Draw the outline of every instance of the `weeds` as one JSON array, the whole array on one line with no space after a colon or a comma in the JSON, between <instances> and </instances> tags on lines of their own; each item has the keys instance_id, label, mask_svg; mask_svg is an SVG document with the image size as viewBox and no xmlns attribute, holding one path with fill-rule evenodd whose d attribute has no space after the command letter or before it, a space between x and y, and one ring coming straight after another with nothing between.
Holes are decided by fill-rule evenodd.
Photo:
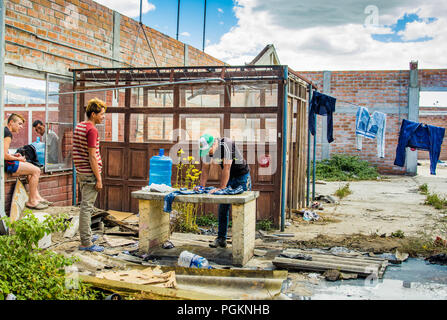
<instances>
[{"instance_id":1,"label":"weeds","mask_svg":"<svg viewBox=\"0 0 447 320\"><path fill-rule=\"evenodd\" d=\"M445 198L441 198L438 194L434 193L435 194L427 194L426 197L425 204L430 205L439 210L446 209L447 207L447 199Z\"/></svg>"},{"instance_id":2,"label":"weeds","mask_svg":"<svg viewBox=\"0 0 447 320\"><path fill-rule=\"evenodd\" d=\"M425 182L424 184L420 185L418 189L421 194L426 195L428 194L428 186Z\"/></svg>"},{"instance_id":3,"label":"weeds","mask_svg":"<svg viewBox=\"0 0 447 320\"><path fill-rule=\"evenodd\" d=\"M218 222L217 218L211 213L208 214L199 216L196 220L197 225L203 227L210 227L217 226Z\"/></svg>"},{"instance_id":4,"label":"weeds","mask_svg":"<svg viewBox=\"0 0 447 320\"><path fill-rule=\"evenodd\" d=\"M4 299L10 293L14 294L18 300L77 300L96 299L101 297L102 293L91 289L89 285L84 284L80 281L66 285L69 279L65 273L65 268L70 266L77 260L49 251L45 251L38 248L38 242L46 234L64 231L68 226L64 216L58 217L47 216L42 223L34 216L30 210L26 210L23 218L14 222L10 222L9 218L5 218L5 222L12 232L9 236L0 236L0 300Z\"/></svg>"},{"instance_id":5,"label":"weeds","mask_svg":"<svg viewBox=\"0 0 447 320\"><path fill-rule=\"evenodd\" d=\"M273 230L273 225L272 221L268 220L261 220L256 224L256 228L257 230L270 231L272 228Z\"/></svg>"},{"instance_id":6,"label":"weeds","mask_svg":"<svg viewBox=\"0 0 447 320\"><path fill-rule=\"evenodd\" d=\"M391 234L390 236L394 238L399 238L403 239L405 236L403 231L402 230L398 230L392 233Z\"/></svg>"},{"instance_id":7,"label":"weeds","mask_svg":"<svg viewBox=\"0 0 447 320\"><path fill-rule=\"evenodd\" d=\"M333 155L331 159L327 159L316 162L316 178L320 180L333 181L343 181L366 180L376 180L379 176L376 167L370 165L370 163L366 161L360 160L358 156L342 155Z\"/></svg>"},{"instance_id":8,"label":"weeds","mask_svg":"<svg viewBox=\"0 0 447 320\"><path fill-rule=\"evenodd\" d=\"M351 194L352 194L352 192L349 187L351 185L348 183L336 190L334 194L340 198L338 199L342 199Z\"/></svg>"}]
</instances>

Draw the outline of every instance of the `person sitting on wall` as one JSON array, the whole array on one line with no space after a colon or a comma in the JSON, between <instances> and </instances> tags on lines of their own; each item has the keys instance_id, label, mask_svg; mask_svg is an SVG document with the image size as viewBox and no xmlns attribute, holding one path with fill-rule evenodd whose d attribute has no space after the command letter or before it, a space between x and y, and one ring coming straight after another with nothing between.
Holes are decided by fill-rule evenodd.
<instances>
[{"instance_id":1,"label":"person sitting on wall","mask_svg":"<svg viewBox=\"0 0 447 320\"><path fill-rule=\"evenodd\" d=\"M26 158L18 153L11 155L8 151L13 137L13 133L18 133L23 127L25 121L22 115L13 113L8 117L7 124L4 128L4 149L5 171L9 173L13 176L21 176L26 175L28 179L29 189L29 198L25 205L31 209L46 209L51 203L40 196L38 189L38 185L40 174L40 168L26 161Z\"/></svg>"},{"instance_id":2,"label":"person sitting on wall","mask_svg":"<svg viewBox=\"0 0 447 320\"><path fill-rule=\"evenodd\" d=\"M54 164L60 162L59 151L59 138L57 134L53 130L49 129L47 133L47 163ZM41 136L41 141L45 143L45 126L41 120L35 120L33 123L33 127L37 135Z\"/></svg>"},{"instance_id":3,"label":"person sitting on wall","mask_svg":"<svg viewBox=\"0 0 447 320\"><path fill-rule=\"evenodd\" d=\"M200 155L202 159L202 170L200 186L205 187L209 174L211 160L215 163L220 164L222 171L220 184L219 188L213 189L208 193L212 193L224 189L228 186L235 189L242 185L243 190L247 191L251 190L251 183L250 170L248 165L244 159L242 153L231 139L225 137L220 139L207 134L201 136L199 141ZM226 247L227 232L229 220L230 204L220 204L218 210L218 235L214 242L208 246L213 248L222 247Z\"/></svg>"}]
</instances>

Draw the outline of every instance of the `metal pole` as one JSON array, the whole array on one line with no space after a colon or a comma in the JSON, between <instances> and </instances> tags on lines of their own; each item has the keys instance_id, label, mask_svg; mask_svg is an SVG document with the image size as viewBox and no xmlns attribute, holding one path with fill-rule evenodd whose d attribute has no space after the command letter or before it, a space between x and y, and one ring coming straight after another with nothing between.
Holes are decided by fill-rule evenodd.
<instances>
[{"instance_id":1,"label":"metal pole","mask_svg":"<svg viewBox=\"0 0 447 320\"><path fill-rule=\"evenodd\" d=\"M178 0L178 6L177 21L177 27L176 40L178 40L179 30L179 22L180 6L180 0Z\"/></svg>"},{"instance_id":2,"label":"metal pole","mask_svg":"<svg viewBox=\"0 0 447 320\"><path fill-rule=\"evenodd\" d=\"M286 154L287 148L287 127L288 105L288 68L289 67L285 66L284 71L284 79L285 83L283 92L284 96L283 101L283 120L282 153L282 172L281 195L281 232L283 232L285 228L285 212L286 196L285 192L286 180L286 160L287 152Z\"/></svg>"},{"instance_id":3,"label":"metal pole","mask_svg":"<svg viewBox=\"0 0 447 320\"><path fill-rule=\"evenodd\" d=\"M75 206L76 204L76 190L77 192L76 185L76 171L74 163L74 160L72 160L72 205ZM74 137L74 132L77 122L77 95L75 92L73 95L73 135ZM73 72L73 88L75 87L76 81L76 72Z\"/></svg>"},{"instance_id":4,"label":"metal pole","mask_svg":"<svg viewBox=\"0 0 447 320\"><path fill-rule=\"evenodd\" d=\"M5 48L5 1L1 0L0 3L0 63L0 108L1 120L4 121L4 70ZM5 184L4 161L4 135L0 133L0 200L0 218L6 217L5 208ZM4 235L8 234L8 229L4 221L0 219L0 234Z\"/></svg>"},{"instance_id":5,"label":"metal pole","mask_svg":"<svg viewBox=\"0 0 447 320\"><path fill-rule=\"evenodd\" d=\"M204 51L205 43L205 33L206 17L206 0L204 2L204 18L203 33L203 44L202 51Z\"/></svg>"},{"instance_id":6,"label":"metal pole","mask_svg":"<svg viewBox=\"0 0 447 320\"><path fill-rule=\"evenodd\" d=\"M310 187L310 153L311 139L310 128L308 128L308 136L307 155L307 187L306 202L306 206L309 207ZM308 104L309 108L308 115L310 112L310 102L312 98L312 85L310 84L308 85L309 89L309 97Z\"/></svg>"},{"instance_id":7,"label":"metal pole","mask_svg":"<svg viewBox=\"0 0 447 320\"><path fill-rule=\"evenodd\" d=\"M140 25L142 22L142 0L140 0L140 8L139 21Z\"/></svg>"},{"instance_id":8,"label":"metal pole","mask_svg":"<svg viewBox=\"0 0 447 320\"><path fill-rule=\"evenodd\" d=\"M315 134L313 138L313 168L312 187L312 201L316 200L315 199L315 185L316 167L316 146L317 128L317 116L315 116L315 120L314 124L315 130Z\"/></svg>"}]
</instances>

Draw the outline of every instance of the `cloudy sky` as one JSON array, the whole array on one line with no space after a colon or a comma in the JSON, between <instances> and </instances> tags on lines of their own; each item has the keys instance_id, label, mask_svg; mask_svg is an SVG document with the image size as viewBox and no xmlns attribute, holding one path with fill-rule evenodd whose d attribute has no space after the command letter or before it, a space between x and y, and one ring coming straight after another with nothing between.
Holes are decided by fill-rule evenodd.
<instances>
[{"instance_id":1,"label":"cloudy sky","mask_svg":"<svg viewBox=\"0 0 447 320\"><path fill-rule=\"evenodd\" d=\"M233 65L248 63L268 44L274 44L281 63L289 66L298 71L313 70L337 70L408 69L410 60L419 60L419 68L447 68L447 0L342 0L338 1L322 0L303 1L295 0L207 0L205 52ZM177 0L143 0L143 23L176 39L177 27ZM202 50L204 0L182 0L180 10L180 21L179 40ZM139 19L139 0L97 0L101 3L135 19Z\"/></svg>"}]
</instances>

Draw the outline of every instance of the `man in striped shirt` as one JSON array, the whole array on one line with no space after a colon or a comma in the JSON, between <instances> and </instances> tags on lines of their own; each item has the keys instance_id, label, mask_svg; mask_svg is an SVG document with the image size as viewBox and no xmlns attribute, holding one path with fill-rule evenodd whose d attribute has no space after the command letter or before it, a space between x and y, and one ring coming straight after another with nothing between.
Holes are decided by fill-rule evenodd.
<instances>
[{"instance_id":1,"label":"man in striped shirt","mask_svg":"<svg viewBox=\"0 0 447 320\"><path fill-rule=\"evenodd\" d=\"M104 250L103 246L94 245L93 242L97 239L92 239L91 224L91 217L98 192L102 189L102 177L101 179L102 163L101 156L99 150L99 137L96 125L102 123L105 116L106 106L104 102L96 98L88 102L86 112L88 120L80 123L75 127L73 139L73 159L79 183L79 187L81 194L81 201L79 225L79 230L81 241L80 250L95 251L99 252Z\"/></svg>"}]
</instances>

